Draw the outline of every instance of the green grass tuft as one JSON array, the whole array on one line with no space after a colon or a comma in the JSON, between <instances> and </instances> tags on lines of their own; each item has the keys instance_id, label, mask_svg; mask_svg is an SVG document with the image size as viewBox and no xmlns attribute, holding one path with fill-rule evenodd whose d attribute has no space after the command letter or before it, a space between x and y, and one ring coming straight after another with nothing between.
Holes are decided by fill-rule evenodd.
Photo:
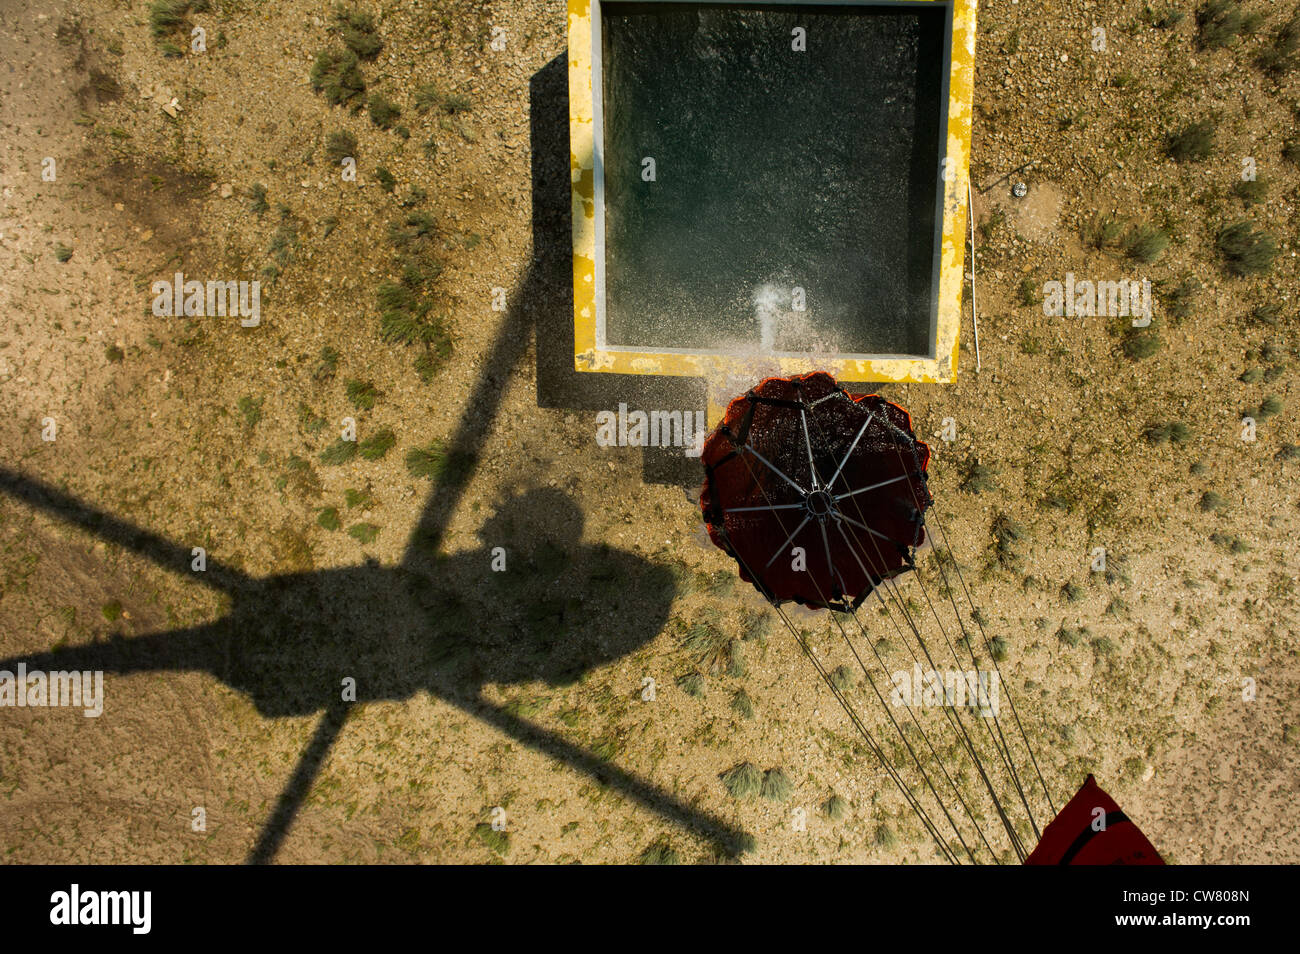
<instances>
[{"instance_id":1,"label":"green grass tuft","mask_svg":"<svg viewBox=\"0 0 1300 954\"><path fill-rule=\"evenodd\" d=\"M349 535L363 544L369 544L375 540L379 532L379 527L370 523L358 523L349 528L348 533Z\"/></svg>"},{"instance_id":2,"label":"green grass tuft","mask_svg":"<svg viewBox=\"0 0 1300 954\"><path fill-rule=\"evenodd\" d=\"M760 794L766 800L776 802L784 802L793 794L794 788L793 782L782 768L777 767L768 770L763 777Z\"/></svg>"},{"instance_id":3,"label":"green grass tuft","mask_svg":"<svg viewBox=\"0 0 1300 954\"><path fill-rule=\"evenodd\" d=\"M842 665L835 668L829 675L829 679L832 685L841 693L847 693L854 688L853 672L847 665Z\"/></svg>"},{"instance_id":4,"label":"green grass tuft","mask_svg":"<svg viewBox=\"0 0 1300 954\"><path fill-rule=\"evenodd\" d=\"M339 438L319 456L321 461L325 465L336 466L352 461L357 452L357 442L344 440Z\"/></svg>"},{"instance_id":5,"label":"green grass tuft","mask_svg":"<svg viewBox=\"0 0 1300 954\"><path fill-rule=\"evenodd\" d=\"M383 48L383 43L378 34L378 29L373 15L354 8L349 9L340 4L334 9L334 20L341 33L344 44L357 58L364 60L373 60Z\"/></svg>"},{"instance_id":6,"label":"green grass tuft","mask_svg":"<svg viewBox=\"0 0 1300 954\"><path fill-rule=\"evenodd\" d=\"M1135 225L1124 237L1121 243L1121 248L1128 257L1144 264L1149 264L1160 258L1168 247L1170 240L1168 235L1158 228L1148 225Z\"/></svg>"},{"instance_id":7,"label":"green grass tuft","mask_svg":"<svg viewBox=\"0 0 1300 954\"><path fill-rule=\"evenodd\" d=\"M833 821L841 821L846 815L849 807L847 800L837 795L831 795L822 806L822 811L827 817Z\"/></svg>"},{"instance_id":8,"label":"green grass tuft","mask_svg":"<svg viewBox=\"0 0 1300 954\"><path fill-rule=\"evenodd\" d=\"M366 87L365 80L361 73L357 55L349 49L329 48L318 53L309 74L311 84L314 91L322 94L331 105L349 105L359 110Z\"/></svg>"},{"instance_id":9,"label":"green grass tuft","mask_svg":"<svg viewBox=\"0 0 1300 954\"><path fill-rule=\"evenodd\" d=\"M321 350L318 362L312 373L313 379L320 381L329 380L333 378L337 370L340 354L335 348L325 344Z\"/></svg>"},{"instance_id":10,"label":"green grass tuft","mask_svg":"<svg viewBox=\"0 0 1300 954\"><path fill-rule=\"evenodd\" d=\"M679 688L688 695L694 698L699 698L704 695L705 685L703 676L698 673L689 673L677 678L676 683Z\"/></svg>"},{"instance_id":11,"label":"green grass tuft","mask_svg":"<svg viewBox=\"0 0 1300 954\"><path fill-rule=\"evenodd\" d=\"M455 115L471 111L472 109L472 102L467 96L460 94L452 94L443 99L442 104L443 111L448 115Z\"/></svg>"},{"instance_id":12,"label":"green grass tuft","mask_svg":"<svg viewBox=\"0 0 1300 954\"><path fill-rule=\"evenodd\" d=\"M425 112L440 105L443 99L435 83L428 83L420 86L414 94L413 102L416 109L420 112Z\"/></svg>"},{"instance_id":13,"label":"green grass tuft","mask_svg":"<svg viewBox=\"0 0 1300 954\"><path fill-rule=\"evenodd\" d=\"M1163 424L1154 424L1149 426L1144 433L1146 440L1153 445L1160 445L1172 442L1179 445L1187 443L1191 438L1190 428L1182 422L1172 422Z\"/></svg>"},{"instance_id":14,"label":"green grass tuft","mask_svg":"<svg viewBox=\"0 0 1300 954\"><path fill-rule=\"evenodd\" d=\"M1169 137L1166 144L1166 150L1169 156L1178 162L1198 162L1207 159L1214 151L1217 126L1213 120L1205 119L1188 125Z\"/></svg>"},{"instance_id":15,"label":"green grass tuft","mask_svg":"<svg viewBox=\"0 0 1300 954\"><path fill-rule=\"evenodd\" d=\"M264 398L255 399L250 396L242 396L237 403L237 407L249 428L255 427L262 420L263 414L262 410Z\"/></svg>"},{"instance_id":16,"label":"green grass tuft","mask_svg":"<svg viewBox=\"0 0 1300 954\"><path fill-rule=\"evenodd\" d=\"M1280 414L1284 408L1283 403L1280 398L1275 395L1270 395L1264 399L1256 410L1253 416L1258 420L1266 420Z\"/></svg>"},{"instance_id":17,"label":"green grass tuft","mask_svg":"<svg viewBox=\"0 0 1300 954\"><path fill-rule=\"evenodd\" d=\"M997 563L1005 569L1018 570L1023 566L1023 558L1022 546L1025 534L1023 528L1006 514L1001 514L993 520L991 531L994 542L994 555Z\"/></svg>"},{"instance_id":18,"label":"green grass tuft","mask_svg":"<svg viewBox=\"0 0 1300 954\"><path fill-rule=\"evenodd\" d=\"M991 491L996 489L995 472L989 467L982 464L973 462L968 467L959 489L968 493L977 494Z\"/></svg>"},{"instance_id":19,"label":"green grass tuft","mask_svg":"<svg viewBox=\"0 0 1300 954\"><path fill-rule=\"evenodd\" d=\"M473 458L460 452L449 452L441 440L435 440L423 447L414 448L407 453L405 461L408 472L414 477L426 477L436 481L441 480L460 481L469 475L473 468Z\"/></svg>"},{"instance_id":20,"label":"green grass tuft","mask_svg":"<svg viewBox=\"0 0 1300 954\"><path fill-rule=\"evenodd\" d=\"M1244 202L1249 205L1257 204L1266 200L1269 190L1269 181L1267 177L1260 175L1250 180L1238 180L1234 185L1234 193Z\"/></svg>"},{"instance_id":21,"label":"green grass tuft","mask_svg":"<svg viewBox=\"0 0 1300 954\"><path fill-rule=\"evenodd\" d=\"M1164 345L1158 334L1152 330L1130 330L1125 336L1121 347L1124 354L1132 360L1143 360L1156 354Z\"/></svg>"},{"instance_id":22,"label":"green grass tuft","mask_svg":"<svg viewBox=\"0 0 1300 954\"><path fill-rule=\"evenodd\" d=\"M504 856L509 853L510 843L508 832L495 830L489 823L479 823L475 829L475 835L481 843L499 856Z\"/></svg>"},{"instance_id":23,"label":"green grass tuft","mask_svg":"<svg viewBox=\"0 0 1300 954\"><path fill-rule=\"evenodd\" d=\"M250 210L259 217L269 210L269 204L267 200L267 189L265 185L261 183L256 183L249 188L249 194Z\"/></svg>"},{"instance_id":24,"label":"green grass tuft","mask_svg":"<svg viewBox=\"0 0 1300 954\"><path fill-rule=\"evenodd\" d=\"M739 799L746 799L754 797L761 792L764 782L764 774L750 762L743 762L720 774L721 781L729 794L733 797Z\"/></svg>"},{"instance_id":25,"label":"green grass tuft","mask_svg":"<svg viewBox=\"0 0 1300 954\"><path fill-rule=\"evenodd\" d=\"M369 410L373 408L376 402L379 392L373 382L356 379L348 379L345 383L346 396L353 406L359 410Z\"/></svg>"},{"instance_id":26,"label":"green grass tuft","mask_svg":"<svg viewBox=\"0 0 1300 954\"><path fill-rule=\"evenodd\" d=\"M1288 20L1283 23L1267 45L1262 48L1256 58L1257 65L1267 73L1275 78L1279 78L1300 66L1300 9L1297 9Z\"/></svg>"},{"instance_id":27,"label":"green grass tuft","mask_svg":"<svg viewBox=\"0 0 1300 954\"><path fill-rule=\"evenodd\" d=\"M649 845L640 855L639 863L643 865L679 865L681 861L679 854L666 837L661 837Z\"/></svg>"},{"instance_id":28,"label":"green grass tuft","mask_svg":"<svg viewBox=\"0 0 1300 954\"><path fill-rule=\"evenodd\" d=\"M1227 500L1217 493L1212 491L1207 491L1202 496L1199 502L1199 508L1204 512L1213 512L1225 509L1227 505Z\"/></svg>"},{"instance_id":29,"label":"green grass tuft","mask_svg":"<svg viewBox=\"0 0 1300 954\"><path fill-rule=\"evenodd\" d=\"M396 437L392 429L383 429L378 431L366 440L360 443L358 450L361 456L367 460L378 460L383 458L396 442Z\"/></svg>"},{"instance_id":30,"label":"green grass tuft","mask_svg":"<svg viewBox=\"0 0 1300 954\"><path fill-rule=\"evenodd\" d=\"M151 31L154 37L159 38L167 35L184 24L186 16L189 11L189 0L154 0L149 6L148 14Z\"/></svg>"},{"instance_id":31,"label":"green grass tuft","mask_svg":"<svg viewBox=\"0 0 1300 954\"><path fill-rule=\"evenodd\" d=\"M367 103L372 123L383 130L389 130L394 126L401 113L400 108L381 94L377 92L371 94Z\"/></svg>"},{"instance_id":32,"label":"green grass tuft","mask_svg":"<svg viewBox=\"0 0 1300 954\"><path fill-rule=\"evenodd\" d=\"M1038 305L1042 299L1039 285L1033 276L1027 275L1022 278L1018 288L1018 297L1020 304L1027 307Z\"/></svg>"},{"instance_id":33,"label":"green grass tuft","mask_svg":"<svg viewBox=\"0 0 1300 954\"><path fill-rule=\"evenodd\" d=\"M745 719L752 719L755 714L755 708L753 700L743 688L736 691L731 702L731 709Z\"/></svg>"},{"instance_id":34,"label":"green grass tuft","mask_svg":"<svg viewBox=\"0 0 1300 954\"><path fill-rule=\"evenodd\" d=\"M1240 221L1222 230L1217 238L1217 246L1227 260L1229 271L1238 276L1246 276L1263 274L1269 271L1278 253L1276 242L1267 232L1255 228L1249 221Z\"/></svg>"},{"instance_id":35,"label":"green grass tuft","mask_svg":"<svg viewBox=\"0 0 1300 954\"><path fill-rule=\"evenodd\" d=\"M1198 45L1203 49L1216 49L1228 46L1243 32L1245 18L1237 0L1210 0L1197 12L1198 34Z\"/></svg>"},{"instance_id":36,"label":"green grass tuft","mask_svg":"<svg viewBox=\"0 0 1300 954\"><path fill-rule=\"evenodd\" d=\"M345 158L351 158L356 159L358 155L358 143L355 135L348 131L338 131L328 135L325 147L326 158L333 164L338 164Z\"/></svg>"}]
</instances>

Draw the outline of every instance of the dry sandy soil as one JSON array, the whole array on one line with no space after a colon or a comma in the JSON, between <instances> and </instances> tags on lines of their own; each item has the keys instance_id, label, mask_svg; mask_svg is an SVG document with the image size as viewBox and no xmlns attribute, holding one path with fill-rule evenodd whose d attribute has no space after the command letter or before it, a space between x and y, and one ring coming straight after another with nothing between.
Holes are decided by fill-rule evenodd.
<instances>
[{"instance_id":1,"label":"dry sandy soil","mask_svg":"<svg viewBox=\"0 0 1300 954\"><path fill-rule=\"evenodd\" d=\"M326 4L216 0L187 20L206 29L207 51L166 57L141 0L2 0L0 17L0 465L44 485L9 482L0 499L0 656L108 670L104 715L28 707L0 711L0 851L17 862L542 862L730 859L745 840L744 862L937 862L936 850L774 615L702 535L690 462L595 446L597 408L700 406L699 385L576 381L567 367L565 4L372 3L384 49L359 65L368 87L397 103L405 136L314 92L308 77L317 51L340 44ZM958 384L885 388L935 448L931 482L953 551L1006 653L1001 666L1057 806L1092 772L1172 862L1299 862L1300 669L1296 620L1297 436L1297 167L1282 156L1300 109L1299 71L1272 77L1254 64L1291 7L1248 2L1269 16L1261 30L1214 51L1197 48L1195 18L1158 28L1143 4L992 0L980 12L972 172L977 192L982 369L976 374L968 323ZM382 340L377 287L398 274L389 223L428 212L441 273L425 291L455 339L451 358L420 376L420 348ZM1161 349L1139 360L1124 353L1121 320L1047 317L1020 292L1065 275L1164 281L1155 314ZM152 316L150 284L175 272L264 280L261 324ZM1266 275L1234 277L1214 244L1219 228L1244 217L1272 232L1281 252ZM1173 241L1147 265L1088 241L1098 216L1160 226ZM785 771L793 789L783 801L732 798L719 775L742 762ZM1215 118L1218 146L1204 162L1174 163L1164 140L1188 120ZM391 430L393 448L333 465L322 458L350 416L363 440ZM792 615L831 667L845 661L827 613ZM354 135L358 181L345 182L327 154L327 136ZM1254 158L1270 189L1251 206L1233 192L1245 155ZM437 441L448 456L435 479L412 475L405 455ZM1243 442L1240 417L1272 395L1282 407ZM1185 424L1185 441L1148 441L1152 425ZM1006 174L1026 164L1027 198L1012 199ZM1111 578L1088 571L1096 546L1111 553ZM1021 534L999 550L992 529L1005 517ZM899 581L902 598L919 601L924 573ZM1189 277L1198 287L1177 307L1170 289ZM444 98L423 110L415 92L428 83ZM190 570L191 547L206 548L206 576ZM336 704L346 679L356 679L357 703ZM302 799L296 813L276 808L286 789ZM496 546L507 552L506 574L489 570ZM1107 50L1092 50L1093 26L1107 29ZM875 634L889 637L887 618L865 615ZM821 810L833 794L845 802L841 818Z\"/></svg>"}]
</instances>

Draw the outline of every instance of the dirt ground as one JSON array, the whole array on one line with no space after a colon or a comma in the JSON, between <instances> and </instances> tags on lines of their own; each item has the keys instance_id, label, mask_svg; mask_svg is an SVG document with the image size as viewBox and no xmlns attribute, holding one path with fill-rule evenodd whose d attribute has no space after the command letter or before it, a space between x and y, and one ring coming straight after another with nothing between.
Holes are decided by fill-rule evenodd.
<instances>
[{"instance_id":1,"label":"dirt ground","mask_svg":"<svg viewBox=\"0 0 1300 954\"><path fill-rule=\"evenodd\" d=\"M27 479L0 490L0 664L107 670L103 716L55 707L0 710L0 848L10 862L559 862L934 863L940 856L778 620L702 532L691 463L594 443L596 409L701 406L698 386L575 382L564 371L566 224L538 196L567 196L565 116L565 3L370 3L384 48L358 66L367 84L401 109L390 129L312 89L316 53L341 44L326 3L215 0L157 39L141 0L0 0L0 466ZM1147 4L991 0L980 9L973 146L981 371L967 320L957 384L879 388L906 408L934 452L930 482L952 551L1007 654L1000 664L1057 807L1093 772L1168 859L1180 863L1300 862L1300 674L1294 541L1300 528L1296 223L1300 168L1282 154L1300 116L1300 72L1269 74L1255 64L1291 7L1247 2L1268 20L1224 49L1199 49L1194 16L1159 27ZM424 212L437 224L429 245L441 268L424 292L453 339L450 355L385 339L377 290L401 272L389 225ZM1157 281L1156 353L1132 358L1121 320L1046 317L1029 292L1065 275ZM153 316L151 284L176 272L264 281L260 324ZM1266 274L1236 277L1215 245L1220 228L1243 217L1272 232L1281 251ZM1102 218L1160 227L1172 242L1149 264L1092 239ZM733 798L719 775L743 762L789 776L788 798ZM1202 162L1174 162L1165 152L1169 134L1202 117L1217 121L1216 149ZM791 614L827 661L842 662L827 613ZM377 446L338 463L328 456L348 417ZM337 132L355 136L357 181L343 181L328 149ZM1234 191L1245 156L1255 160L1269 191L1250 205ZM434 444L444 456L432 478L412 473L408 452ZM1281 404L1245 442L1240 418L1272 397ZM919 600L924 570L899 582L902 597ZM1090 573L1093 548L1106 547L1113 573ZM192 25L206 30L206 53L187 50ZM204 576L190 568L193 547L207 552ZM708 653L690 635L716 634ZM349 679L357 701L337 704Z\"/></svg>"}]
</instances>

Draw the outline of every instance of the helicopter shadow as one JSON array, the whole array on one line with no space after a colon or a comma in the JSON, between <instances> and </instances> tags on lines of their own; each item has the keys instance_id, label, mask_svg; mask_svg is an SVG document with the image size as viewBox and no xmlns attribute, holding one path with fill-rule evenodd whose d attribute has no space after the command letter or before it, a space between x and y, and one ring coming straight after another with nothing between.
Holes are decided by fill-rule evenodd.
<instances>
[{"instance_id":1,"label":"helicopter shadow","mask_svg":"<svg viewBox=\"0 0 1300 954\"><path fill-rule=\"evenodd\" d=\"M0 670L101 670L107 673L201 671L247 696L266 719L320 714L316 728L247 857L249 864L273 861L355 704L430 694L551 758L598 780L671 823L705 837L723 857L740 855L752 841L746 833L487 697L484 687L540 683L559 688L642 647L662 631L676 588L669 571L623 550L582 544L582 511L566 494L547 488L529 490L504 502L479 531L482 548L448 557L439 553L449 519L462 499L514 368L525 354L539 313L561 307L569 281L559 278L570 262L567 229L559 240L559 224L568 222L567 62L562 55L535 74L530 85L533 141L534 257L485 359L457 429L447 442L449 466L428 499L399 566L364 565L255 579L214 559L191 579L230 595L230 614L214 622L190 628L76 646L0 661ZM37 479L0 466L0 491L147 558L173 572L189 571L189 549L103 512Z\"/></svg>"}]
</instances>

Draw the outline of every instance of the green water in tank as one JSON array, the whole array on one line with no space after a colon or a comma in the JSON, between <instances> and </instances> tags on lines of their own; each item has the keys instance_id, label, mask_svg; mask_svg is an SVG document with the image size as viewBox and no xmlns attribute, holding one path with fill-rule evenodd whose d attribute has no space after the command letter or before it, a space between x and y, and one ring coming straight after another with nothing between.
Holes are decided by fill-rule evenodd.
<instances>
[{"instance_id":1,"label":"green water in tank","mask_svg":"<svg viewBox=\"0 0 1300 954\"><path fill-rule=\"evenodd\" d=\"M615 346L698 350L764 348L780 351L918 355L931 352L944 95L945 10L935 7L750 6L664 3L604 3L601 22L604 171L606 344ZM796 27L804 31L806 51L792 50ZM654 181L644 178L647 157L654 160Z\"/></svg>"}]
</instances>

